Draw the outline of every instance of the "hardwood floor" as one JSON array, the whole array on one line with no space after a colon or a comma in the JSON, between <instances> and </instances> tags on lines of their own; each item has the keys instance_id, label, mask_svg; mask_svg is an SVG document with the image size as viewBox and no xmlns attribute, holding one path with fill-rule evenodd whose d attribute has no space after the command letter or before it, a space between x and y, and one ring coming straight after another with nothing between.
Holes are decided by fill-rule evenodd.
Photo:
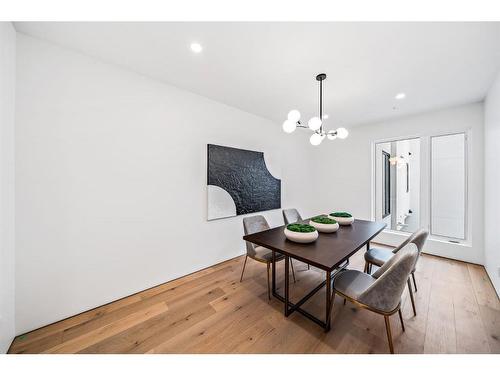
<instances>
[{"instance_id":1,"label":"hardwood floor","mask_svg":"<svg viewBox=\"0 0 500 375\"><path fill-rule=\"evenodd\" d=\"M340 298L336 297L332 318L332 330L325 334L320 327L296 313L287 318L283 317L283 304L275 299L267 301L266 266L249 259L243 282L238 282L244 258L239 257L190 275L28 333L15 339L8 353L389 353L383 317L349 304L344 306ZM418 316L414 317L406 289L402 303L406 332L402 332L397 313L391 319L395 353L500 353L500 302L492 287L483 267L431 256L423 255L420 259L416 274L418 291L415 295ZM297 284L291 284L291 293L296 299L317 284L325 274L298 262L294 262L297 279ZM321 317L324 313L324 289L303 307ZM351 258L351 268L363 270L363 250ZM283 264L278 264L278 286L282 284Z\"/></svg>"}]
</instances>

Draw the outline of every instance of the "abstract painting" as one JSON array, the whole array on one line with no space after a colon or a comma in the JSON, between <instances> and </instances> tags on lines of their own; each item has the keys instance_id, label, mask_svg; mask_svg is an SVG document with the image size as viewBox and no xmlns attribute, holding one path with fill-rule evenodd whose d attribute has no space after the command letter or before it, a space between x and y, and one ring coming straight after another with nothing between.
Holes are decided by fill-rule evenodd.
<instances>
[{"instance_id":1,"label":"abstract painting","mask_svg":"<svg viewBox=\"0 0 500 375\"><path fill-rule=\"evenodd\" d=\"M264 159L264 153L210 144L207 146L208 162L207 181L208 189L208 220L209 220L281 208L281 180L276 178L269 172Z\"/></svg>"}]
</instances>

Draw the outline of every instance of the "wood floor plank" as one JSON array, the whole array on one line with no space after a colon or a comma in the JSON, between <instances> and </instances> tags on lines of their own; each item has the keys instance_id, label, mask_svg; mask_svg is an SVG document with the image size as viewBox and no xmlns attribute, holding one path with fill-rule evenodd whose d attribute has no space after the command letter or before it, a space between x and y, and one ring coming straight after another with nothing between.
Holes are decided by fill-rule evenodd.
<instances>
[{"instance_id":1,"label":"wood floor plank","mask_svg":"<svg viewBox=\"0 0 500 375\"><path fill-rule=\"evenodd\" d=\"M220 282L228 274L233 271L233 265L224 265L226 266L215 268L209 268L202 271L200 275L196 274L187 275L188 279L181 278L173 281L148 290L140 294L143 301L161 294L163 299L164 298L168 299L170 297L178 298L182 293L188 293L194 289L197 285L215 282Z\"/></svg>"},{"instance_id":2,"label":"wood floor plank","mask_svg":"<svg viewBox=\"0 0 500 375\"><path fill-rule=\"evenodd\" d=\"M453 298L450 292L450 284L443 280L446 274L450 272L448 261L444 260L437 266L433 268L432 281L432 286L430 292L430 298L427 316L426 332L424 346L424 353L457 353L455 318L455 314L453 302Z\"/></svg>"},{"instance_id":3,"label":"wood floor plank","mask_svg":"<svg viewBox=\"0 0 500 375\"><path fill-rule=\"evenodd\" d=\"M486 306L492 309L500 310L500 301L493 288L484 267L472 264L468 264L468 269L474 290L476 295L477 301L479 305Z\"/></svg>"},{"instance_id":4,"label":"wood floor plank","mask_svg":"<svg viewBox=\"0 0 500 375\"><path fill-rule=\"evenodd\" d=\"M209 329L199 332L203 335L203 339L197 341L197 345L193 345L191 341L186 348L188 352L201 353L226 353L229 349L229 345L232 339L236 336L261 320L263 315L268 311L269 307L265 302L256 304L249 299L247 302L239 301L229 312L226 319L220 320ZM180 352L178 347L174 352Z\"/></svg>"},{"instance_id":5,"label":"wood floor plank","mask_svg":"<svg viewBox=\"0 0 500 375\"><path fill-rule=\"evenodd\" d=\"M493 353L500 354L500 314L497 309L493 309L487 306L479 305L480 314L487 336L491 352Z\"/></svg>"},{"instance_id":6,"label":"wood floor plank","mask_svg":"<svg viewBox=\"0 0 500 375\"><path fill-rule=\"evenodd\" d=\"M471 281L467 265L459 262L450 263L456 272L456 276L454 284L451 290L455 315L455 320L457 347L457 353L490 353L490 348L487 335L485 330Z\"/></svg>"},{"instance_id":7,"label":"wood floor plank","mask_svg":"<svg viewBox=\"0 0 500 375\"><path fill-rule=\"evenodd\" d=\"M204 293L205 289L210 289L215 288L217 284L221 283L221 279L219 279L206 276L205 283L200 283L203 285L203 289L188 288L190 289L181 288L175 293L169 289L157 294L148 294L149 298L142 298L145 296L142 296L140 301L123 307L123 308L115 310L91 320L83 322L83 323L65 330L63 336L63 341L66 341L78 336L85 332L99 328L136 311L146 306L151 306L164 301L167 305L174 304L179 301L189 300L192 296L196 297L196 293Z\"/></svg>"},{"instance_id":8,"label":"wood floor plank","mask_svg":"<svg viewBox=\"0 0 500 375\"><path fill-rule=\"evenodd\" d=\"M28 333L16 338L11 348L11 352L16 353L35 353L40 352L52 346L59 344L63 339L63 335L64 331L83 323L96 319L111 312L118 310L124 307L141 301L141 297L138 293L106 305L93 309L75 316Z\"/></svg>"},{"instance_id":9,"label":"wood floor plank","mask_svg":"<svg viewBox=\"0 0 500 375\"><path fill-rule=\"evenodd\" d=\"M16 338L11 348L12 353L68 352L91 353L389 353L383 317L369 311L358 308L337 298L333 306L332 329L328 333L296 312L287 318L283 314L283 304L274 298L268 302L266 267L258 262L248 261L243 282L238 282L245 257L239 257L123 299L29 333L25 336ZM415 294L418 315L414 317L407 289L402 295L402 308L406 329L403 334L397 314L391 317L395 353L500 353L500 303L482 267L423 254L417 266L416 277L418 290ZM294 262L297 282L290 284L292 301L295 301L324 279L324 272L313 268L309 270L302 262ZM324 287L304 308L322 318L324 314ZM349 268L363 270L363 250L352 256ZM277 266L278 292L283 294L284 266L282 261Z\"/></svg>"},{"instance_id":10,"label":"wood floor plank","mask_svg":"<svg viewBox=\"0 0 500 375\"><path fill-rule=\"evenodd\" d=\"M57 331L46 336L42 336L38 339L32 341L28 343L25 343L21 340L17 341L13 344L9 350L9 354L34 354L41 353L45 350L53 347L62 343L63 341L63 331Z\"/></svg>"},{"instance_id":11,"label":"wood floor plank","mask_svg":"<svg viewBox=\"0 0 500 375\"><path fill-rule=\"evenodd\" d=\"M123 318L97 329L76 337L53 347L43 352L44 353L75 353L106 338L116 335L117 333L125 331L132 327L150 319L151 318L166 312L168 308L164 302L162 302L148 307L143 310L135 312Z\"/></svg>"},{"instance_id":12,"label":"wood floor plank","mask_svg":"<svg viewBox=\"0 0 500 375\"><path fill-rule=\"evenodd\" d=\"M170 337L175 335L192 325L212 315L216 312L209 304L210 301L224 294L220 288L217 288L209 291L203 291L203 294L199 294L186 301L177 301L177 304L173 304L169 305L169 311L139 324L132 328L110 337L84 349L80 353L145 353Z\"/></svg>"},{"instance_id":13,"label":"wood floor plank","mask_svg":"<svg viewBox=\"0 0 500 375\"><path fill-rule=\"evenodd\" d=\"M256 296L251 293L242 293L235 295L226 295L216 303L210 303L217 313L204 320L197 323L175 336L162 342L149 351L149 353L174 353L193 352L198 351L203 352L207 352L210 347L210 342L224 339L224 332L231 331L232 324L242 319L245 313L252 311L259 314L259 305L254 304ZM263 307L261 311L265 311ZM233 297L238 298L233 300Z\"/></svg>"}]
</instances>

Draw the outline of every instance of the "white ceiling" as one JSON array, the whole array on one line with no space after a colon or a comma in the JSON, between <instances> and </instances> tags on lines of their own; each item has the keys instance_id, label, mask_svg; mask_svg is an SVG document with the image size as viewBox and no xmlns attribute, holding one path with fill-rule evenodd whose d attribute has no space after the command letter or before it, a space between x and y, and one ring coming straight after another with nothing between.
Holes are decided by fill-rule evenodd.
<instances>
[{"instance_id":1,"label":"white ceiling","mask_svg":"<svg viewBox=\"0 0 500 375\"><path fill-rule=\"evenodd\" d=\"M325 72L328 76L324 86L324 112L329 114L328 123L347 126L423 111L482 100L500 66L500 23L186 23L47 23L25 22L14 24L19 32L45 39L174 85L281 123L290 109L298 108L306 119L317 113L318 99L317 73ZM193 54L188 46L194 41L201 43L204 49L200 55ZM397 92L405 92L408 98L397 102L394 97Z\"/></svg>"}]
</instances>

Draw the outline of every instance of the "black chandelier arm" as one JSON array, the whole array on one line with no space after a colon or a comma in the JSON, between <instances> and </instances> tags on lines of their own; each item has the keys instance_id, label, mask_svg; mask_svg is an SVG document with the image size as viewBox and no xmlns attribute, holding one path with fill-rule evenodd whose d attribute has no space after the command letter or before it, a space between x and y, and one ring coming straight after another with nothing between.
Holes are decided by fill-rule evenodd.
<instances>
[{"instance_id":1,"label":"black chandelier arm","mask_svg":"<svg viewBox=\"0 0 500 375\"><path fill-rule=\"evenodd\" d=\"M304 128L312 131L308 126L303 124L299 121L297 121L296 124L297 128ZM313 131L314 132L319 134L321 131L321 129L320 129L316 131Z\"/></svg>"},{"instance_id":2,"label":"black chandelier arm","mask_svg":"<svg viewBox=\"0 0 500 375\"><path fill-rule=\"evenodd\" d=\"M300 121L300 120L296 122L297 127L302 128L309 128L307 125L303 125Z\"/></svg>"},{"instance_id":3,"label":"black chandelier arm","mask_svg":"<svg viewBox=\"0 0 500 375\"><path fill-rule=\"evenodd\" d=\"M317 134L319 134L325 136L329 134L333 136L336 136L338 132L337 130L332 130L328 132L324 131L322 127L319 129L315 131L310 129L307 125L303 125L300 121L298 121L297 120L296 125L298 128L304 128L312 131Z\"/></svg>"}]
</instances>

